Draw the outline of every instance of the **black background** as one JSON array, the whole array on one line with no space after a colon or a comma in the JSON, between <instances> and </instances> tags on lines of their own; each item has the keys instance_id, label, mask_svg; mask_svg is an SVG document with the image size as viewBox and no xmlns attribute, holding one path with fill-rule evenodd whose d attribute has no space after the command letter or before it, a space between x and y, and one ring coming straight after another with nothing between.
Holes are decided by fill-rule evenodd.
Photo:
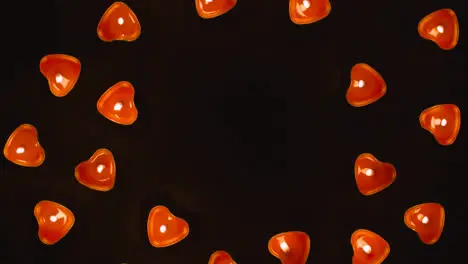
<instances>
[{"instance_id":1,"label":"black background","mask_svg":"<svg viewBox=\"0 0 468 264\"><path fill-rule=\"evenodd\" d=\"M126 1L141 21L142 33L137 41L129 43L106 43L97 38L96 27L103 13L113 2L104 0L52 1L9 2L3 11L4 74L0 97L1 137L5 141L13 130L22 123L31 123L37 127L41 144L47 151L46 163L37 168L24 168L2 159L0 182L2 263L130 263L207 263L211 253L219 249L226 250L240 263L279 263L267 250L268 238L279 232L297 230L306 231L312 240L308 263L351 263L352 250L349 240L354 229L364 228L377 232L391 244L391 252L385 263L448 263L447 257L463 258L463 237L466 232L466 199L462 192L466 175L466 138L462 127L457 141L450 147L439 146L430 134L421 128L418 119L421 110L436 104L453 103L465 111L468 67L466 34L468 10L461 0L373 1L367 0L333 1L331 14L322 21L304 26L296 26L289 20L288 1L241 1L225 16L210 20L198 18L193 0L153 1ZM70 208L76 216L76 223L66 237L54 246L43 246L37 238L37 224L33 214L34 204L43 199L54 200ZM392 163L397 167L398 178L388 189L369 197L362 196L356 189L353 173L354 160L362 152L372 152L378 159ZM39 70L39 61L46 54L63 53L75 56L82 62L81 76L73 91L64 98L54 98ZM403 214L409 207L422 202L439 202L445 206L447 215L445 230L438 244L426 246L403 224ZM373 105L354 109L345 100L351 66L365 61L381 73L388 85L387 94ZM102 117L96 110L96 102L106 89L121 80L130 81L136 88L135 102L139 112L138 120L131 126L120 126ZM75 165L91 156L100 147L113 151L117 164L116 187L108 193L97 192L78 184L73 175ZM174 214L190 222L190 234L185 240L169 248L152 248L147 238L146 222L150 209L159 204L167 206ZM460 42L453 51L444 51L418 35L417 26L420 19L431 12L446 7L456 10L460 24Z\"/></svg>"}]
</instances>

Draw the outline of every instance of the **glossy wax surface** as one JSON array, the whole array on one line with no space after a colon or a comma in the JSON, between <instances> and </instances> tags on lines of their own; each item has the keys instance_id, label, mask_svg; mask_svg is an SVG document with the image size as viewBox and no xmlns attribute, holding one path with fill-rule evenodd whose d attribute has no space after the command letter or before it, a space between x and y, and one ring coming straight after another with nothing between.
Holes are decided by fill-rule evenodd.
<instances>
[{"instance_id":1,"label":"glossy wax surface","mask_svg":"<svg viewBox=\"0 0 468 264\"><path fill-rule=\"evenodd\" d=\"M271 254L276 257L280 260L282 264L305 264L307 260L309 254L310 248L310 238L306 233L298 231L291 231L278 234L274 236L269 240L268 245L268 249Z\"/></svg>"},{"instance_id":2,"label":"glossy wax surface","mask_svg":"<svg viewBox=\"0 0 468 264\"><path fill-rule=\"evenodd\" d=\"M441 49L446 50L450 50L456 47L459 37L459 25L457 17L454 11L450 9L440 9L428 15L421 20L418 26L418 32L422 38L430 40L437 44Z\"/></svg>"},{"instance_id":3,"label":"glossy wax surface","mask_svg":"<svg viewBox=\"0 0 468 264\"><path fill-rule=\"evenodd\" d=\"M80 61L76 58L72 56L63 54L52 54L46 56L41 59L40 64L40 71L47 80L49 85L49 88L53 95L57 97L62 97L67 95L73 89L79 78L81 71L81 65Z\"/></svg>"},{"instance_id":4,"label":"glossy wax surface","mask_svg":"<svg viewBox=\"0 0 468 264\"><path fill-rule=\"evenodd\" d=\"M153 208L150 212L147 223L147 231L149 240L152 246L160 248L161 247L167 247L175 244L181 241L188 236L189 232L189 226L187 222L181 218L175 216L170 212L168 208L159 205Z\"/></svg>"},{"instance_id":5,"label":"glossy wax surface","mask_svg":"<svg viewBox=\"0 0 468 264\"><path fill-rule=\"evenodd\" d=\"M195 0L195 5L199 16L205 19L215 18L224 14L231 10L237 4L237 0Z\"/></svg>"},{"instance_id":6,"label":"glossy wax surface","mask_svg":"<svg viewBox=\"0 0 468 264\"><path fill-rule=\"evenodd\" d=\"M116 123L123 125L129 125L133 124L136 120L138 115L138 111L135 105L134 100L135 90L132 84L126 81L122 81L117 83L108 89L100 98L97 103L97 108L100 113L105 117L110 120Z\"/></svg>"},{"instance_id":7,"label":"glossy wax surface","mask_svg":"<svg viewBox=\"0 0 468 264\"><path fill-rule=\"evenodd\" d=\"M377 234L371 231L363 229L359 229L354 232L351 237L351 244L353 248L353 253L352 264L380 264L386 259L390 252L390 247L387 241Z\"/></svg>"},{"instance_id":8,"label":"glossy wax surface","mask_svg":"<svg viewBox=\"0 0 468 264\"><path fill-rule=\"evenodd\" d=\"M37 221L38 225L38 236L41 242L48 245L51 245L56 243L64 237L65 237L70 230L74 224L75 218L73 214L69 209L62 205L58 203L51 201L41 201L35 206L34 211L34 215Z\"/></svg>"},{"instance_id":9,"label":"glossy wax surface","mask_svg":"<svg viewBox=\"0 0 468 264\"><path fill-rule=\"evenodd\" d=\"M351 81L349 87L347 91L346 98L349 104L355 107L360 107L368 105L375 102L384 96L387 90L387 86L383 78L377 71L367 64L363 63L359 63L354 66L351 70Z\"/></svg>"},{"instance_id":10,"label":"glossy wax surface","mask_svg":"<svg viewBox=\"0 0 468 264\"><path fill-rule=\"evenodd\" d=\"M404 219L406 226L417 233L421 241L426 244L433 244L437 242L441 236L444 228L445 220L445 211L443 206L437 203L423 203L410 208L405 212Z\"/></svg>"},{"instance_id":11,"label":"glossy wax surface","mask_svg":"<svg viewBox=\"0 0 468 264\"><path fill-rule=\"evenodd\" d=\"M215 251L210 257L208 264L236 264L236 263L232 258L230 254L225 251Z\"/></svg>"},{"instance_id":12,"label":"glossy wax surface","mask_svg":"<svg viewBox=\"0 0 468 264\"><path fill-rule=\"evenodd\" d=\"M109 191L114 187L116 175L116 167L114 158L110 150L104 149L99 149L86 161L82 162L75 167L75 177L79 183L89 188L99 191Z\"/></svg>"},{"instance_id":13,"label":"glossy wax surface","mask_svg":"<svg viewBox=\"0 0 468 264\"><path fill-rule=\"evenodd\" d=\"M38 134L37 130L33 125L27 124L22 124L12 132L7 141L4 147L3 151L5 158L14 163L21 166L28 167L38 167L44 162L45 158L45 152L38 140Z\"/></svg>"},{"instance_id":14,"label":"glossy wax surface","mask_svg":"<svg viewBox=\"0 0 468 264\"><path fill-rule=\"evenodd\" d=\"M436 105L424 110L421 114L419 119L420 121L421 127L430 132L438 143L445 146L450 145L454 143L458 135L460 129L461 123L461 116L460 109L456 105L452 104L442 104L440 105Z\"/></svg>"},{"instance_id":15,"label":"glossy wax surface","mask_svg":"<svg viewBox=\"0 0 468 264\"><path fill-rule=\"evenodd\" d=\"M289 12L291 21L296 24L300 25L313 23L323 19L328 16L331 10L331 5L329 0L290 0L289 5Z\"/></svg>"},{"instance_id":16,"label":"glossy wax surface","mask_svg":"<svg viewBox=\"0 0 468 264\"><path fill-rule=\"evenodd\" d=\"M106 10L101 19L98 25L97 29L97 33L100 39L107 42L118 41L127 41L129 42L134 41L140 36L141 30L141 26L139 21L136 15L125 3L121 2L115 2Z\"/></svg>"},{"instance_id":17,"label":"glossy wax surface","mask_svg":"<svg viewBox=\"0 0 468 264\"><path fill-rule=\"evenodd\" d=\"M391 185L394 181L396 177L396 169L392 164L379 161L376 157L369 153L364 153L359 155L355 162L355 166L354 170L356 183L359 190L363 195L371 195L381 191Z\"/></svg>"}]
</instances>

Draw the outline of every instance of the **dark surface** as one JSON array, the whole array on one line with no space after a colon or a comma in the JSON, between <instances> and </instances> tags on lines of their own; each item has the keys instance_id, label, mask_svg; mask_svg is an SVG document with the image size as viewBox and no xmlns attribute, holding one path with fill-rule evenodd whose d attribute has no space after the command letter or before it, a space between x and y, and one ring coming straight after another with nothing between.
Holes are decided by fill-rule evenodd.
<instances>
[{"instance_id":1,"label":"dark surface","mask_svg":"<svg viewBox=\"0 0 468 264\"><path fill-rule=\"evenodd\" d=\"M3 55L5 80L0 97L1 139L5 141L10 133L22 123L31 123L38 128L40 140L47 153L46 162L40 168L23 168L1 159L0 195L2 203L0 238L3 263L73 263L86 264L207 263L210 254L217 249L227 250L240 263L279 263L267 250L268 239L276 233L293 230L306 231L312 242L308 263L351 263L352 250L349 240L354 229L365 228L377 232L391 244L391 252L385 263L447 263L448 256L462 262L467 204L463 191L466 178L467 144L463 125L454 146L440 147L429 133L420 127L418 118L421 111L435 104L454 103L465 113L468 83L466 20L468 12L462 1L332 1L332 13L323 21L303 27L293 25L288 16L288 1L241 1L228 15L212 20L203 20L197 15L193 1L126 1L141 21L143 32L139 39L131 43L104 43L97 38L96 28L102 14L112 1L61 1L11 2L4 9L3 38L6 46ZM61 202L75 213L76 223L67 236L54 246L44 246L38 240L33 208L42 198ZM64 98L54 98L39 70L39 59L50 53L65 53L78 57L83 65L81 77L73 91ZM73 175L74 166L102 147L113 150L118 168L115 188L107 193L93 191L77 183ZM136 89L135 101L140 114L135 124L126 128L111 122L98 114L95 103L105 90L122 79L132 82ZM354 160L361 152L371 152L378 158L395 164L398 174L395 184L375 195L365 198L356 189L353 173ZM151 208L161 203L190 223L190 236L170 248L157 249L150 246L146 232L146 220ZM365 61L382 74L388 85L387 95L373 105L353 109L345 100L351 66ZM435 201L444 205L447 213L446 228L439 242L427 247L402 223L405 210L418 203ZM447 6L457 11L461 32L459 44L453 51L444 51L417 34L417 23L428 13Z\"/></svg>"}]
</instances>

